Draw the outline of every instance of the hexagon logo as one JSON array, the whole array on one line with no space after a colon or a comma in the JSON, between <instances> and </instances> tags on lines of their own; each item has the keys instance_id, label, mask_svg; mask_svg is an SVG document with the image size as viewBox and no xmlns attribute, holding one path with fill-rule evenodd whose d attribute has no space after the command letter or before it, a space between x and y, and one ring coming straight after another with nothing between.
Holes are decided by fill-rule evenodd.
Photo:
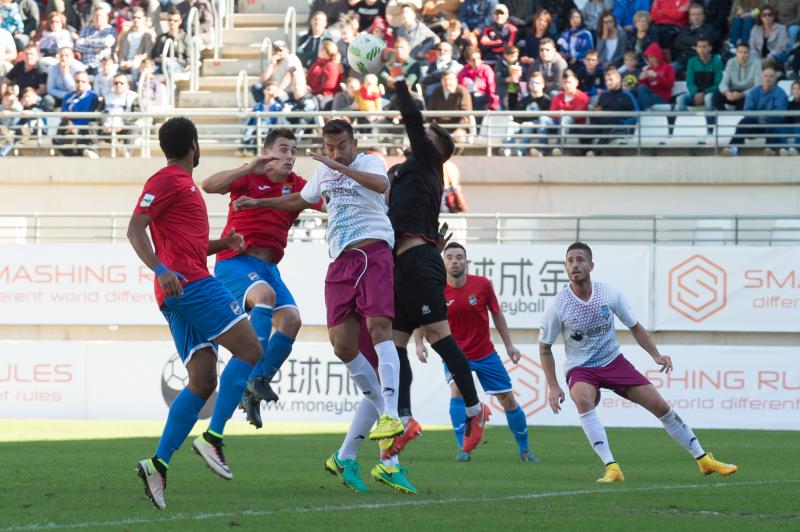
<instances>
[{"instance_id":1,"label":"hexagon logo","mask_svg":"<svg viewBox=\"0 0 800 532\"><path fill-rule=\"evenodd\" d=\"M548 388L546 378L542 367L530 357L523 355L518 365L514 365L509 358L505 357L504 364L512 380L512 387L515 398L528 419L547 406ZM503 408L494 396L491 396L490 401L495 410L502 412Z\"/></svg>"},{"instance_id":2,"label":"hexagon logo","mask_svg":"<svg viewBox=\"0 0 800 532\"><path fill-rule=\"evenodd\" d=\"M725 269L699 254L691 257L673 267L669 273L669 306L679 313L691 320L698 323L708 318L726 306L727 288L727 274Z\"/></svg>"}]
</instances>

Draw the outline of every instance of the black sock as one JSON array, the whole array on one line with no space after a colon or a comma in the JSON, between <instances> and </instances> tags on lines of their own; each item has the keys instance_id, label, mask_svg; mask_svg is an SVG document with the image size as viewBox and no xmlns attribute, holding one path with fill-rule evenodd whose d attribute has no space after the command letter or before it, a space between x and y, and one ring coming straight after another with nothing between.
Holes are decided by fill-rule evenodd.
<instances>
[{"instance_id":1,"label":"black sock","mask_svg":"<svg viewBox=\"0 0 800 532\"><path fill-rule=\"evenodd\" d=\"M400 417L412 417L410 401L410 389L413 378L412 371L408 358L407 348L396 346L399 358L400 366L399 382L398 401L398 413Z\"/></svg>"},{"instance_id":2,"label":"black sock","mask_svg":"<svg viewBox=\"0 0 800 532\"><path fill-rule=\"evenodd\" d=\"M441 357L446 364L462 396L467 407L475 405L479 402L476 390L468 360L465 355L456 342L452 335L450 335L430 345Z\"/></svg>"}]
</instances>

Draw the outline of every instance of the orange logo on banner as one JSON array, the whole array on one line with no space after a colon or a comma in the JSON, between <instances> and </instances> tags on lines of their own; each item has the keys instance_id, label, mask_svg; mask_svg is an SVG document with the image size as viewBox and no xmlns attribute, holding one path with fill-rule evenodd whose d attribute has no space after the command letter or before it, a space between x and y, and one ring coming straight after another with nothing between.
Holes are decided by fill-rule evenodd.
<instances>
[{"instance_id":1,"label":"orange logo on banner","mask_svg":"<svg viewBox=\"0 0 800 532\"><path fill-rule=\"evenodd\" d=\"M518 403L528 418L532 416L547 406L548 388L544 372L541 366L530 357L523 355L520 360L519 364L515 365L506 356L504 364L513 382L513 393ZM490 401L495 411L503 411L502 406L495 396L491 396Z\"/></svg>"},{"instance_id":2,"label":"orange logo on banner","mask_svg":"<svg viewBox=\"0 0 800 532\"><path fill-rule=\"evenodd\" d=\"M671 269L669 273L669 306L694 322L701 322L726 306L727 276L726 270L701 255L694 255Z\"/></svg>"}]
</instances>

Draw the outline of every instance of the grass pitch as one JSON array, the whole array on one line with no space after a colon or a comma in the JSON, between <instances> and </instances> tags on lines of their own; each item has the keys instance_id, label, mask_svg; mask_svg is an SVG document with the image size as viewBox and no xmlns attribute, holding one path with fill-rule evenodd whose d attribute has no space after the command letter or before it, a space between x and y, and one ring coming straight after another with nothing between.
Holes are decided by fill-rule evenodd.
<instances>
[{"instance_id":1,"label":"grass pitch","mask_svg":"<svg viewBox=\"0 0 800 532\"><path fill-rule=\"evenodd\" d=\"M541 464L521 464L511 435L505 427L488 428L485 442L473 454L472 463L454 463L455 445L451 431L427 430L401 457L420 493L414 496L400 494L368 481L369 494L355 495L322 470L325 458L340 445L342 434L234 434L226 437L226 456L236 478L229 483L213 475L186 444L173 458L166 495L168 509L157 512L143 496L142 482L134 474L134 463L153 452L155 437L0 442L0 467L5 485L0 500L0 531L40 529L195 530L249 529L340 530L588 530L800 530L800 506L798 502L800 450L797 432L698 430L703 445L723 460L739 464L739 472L728 478L701 476L693 459L661 429L607 429L613 450L626 476L626 483L608 486L595 484L603 469L579 428L531 428L531 445L543 460ZM365 481L375 460L378 446L365 442L359 456ZM45 437L48 423L39 423Z\"/></svg>"}]
</instances>

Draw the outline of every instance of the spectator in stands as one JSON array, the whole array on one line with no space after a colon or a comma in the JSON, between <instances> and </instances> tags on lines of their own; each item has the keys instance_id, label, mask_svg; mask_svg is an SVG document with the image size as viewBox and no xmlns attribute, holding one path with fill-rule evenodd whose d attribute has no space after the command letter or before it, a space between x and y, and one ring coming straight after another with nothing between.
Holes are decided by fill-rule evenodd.
<instances>
[{"instance_id":1,"label":"spectator in stands","mask_svg":"<svg viewBox=\"0 0 800 532\"><path fill-rule=\"evenodd\" d=\"M394 89L395 83L394 78L401 75L405 77L407 85L412 88L417 84L420 79L421 72L419 63L410 56L411 48L409 41L404 38L398 37L395 42L395 54L394 61L384 67L380 74L380 79L386 90L386 98L391 99L394 94Z\"/></svg>"},{"instance_id":2,"label":"spectator in stands","mask_svg":"<svg viewBox=\"0 0 800 532\"><path fill-rule=\"evenodd\" d=\"M46 100L45 105L52 111L55 102L52 96L47 95L47 68L41 61L38 47L34 44L29 44L24 50L23 59L15 64L13 68L0 80L0 93L5 93L6 87L16 87L15 92L19 95L26 87L31 87L41 96L45 96Z\"/></svg>"},{"instance_id":3,"label":"spectator in stands","mask_svg":"<svg viewBox=\"0 0 800 532\"><path fill-rule=\"evenodd\" d=\"M59 49L65 47L74 48L74 40L71 33L66 27L66 17L60 12L54 11L48 14L47 23L45 28L41 33L38 39L37 44L44 56L56 58Z\"/></svg>"},{"instance_id":4,"label":"spectator in stands","mask_svg":"<svg viewBox=\"0 0 800 532\"><path fill-rule=\"evenodd\" d=\"M509 14L508 8L503 4L497 4L492 14L493 21L485 26L479 40L479 46L484 61L491 65L500 60L505 51L506 46L514 44L516 40L517 28L512 24L508 22Z\"/></svg>"},{"instance_id":5,"label":"spectator in stands","mask_svg":"<svg viewBox=\"0 0 800 532\"><path fill-rule=\"evenodd\" d=\"M459 72L457 76L459 84L465 87L472 97L472 108L475 110L497 110L501 104L497 93L494 69L482 62L481 51L477 48L473 48L467 51L468 62L466 66Z\"/></svg>"},{"instance_id":6,"label":"spectator in stands","mask_svg":"<svg viewBox=\"0 0 800 532\"><path fill-rule=\"evenodd\" d=\"M596 34L600 34L600 28L602 16L605 12L613 9L614 1L612 0L588 0L582 10L582 14L585 25L588 29Z\"/></svg>"},{"instance_id":7,"label":"spectator in stands","mask_svg":"<svg viewBox=\"0 0 800 532\"><path fill-rule=\"evenodd\" d=\"M23 24L23 33L28 39L29 44L38 30L40 25L40 10L39 5L36 0L17 0L19 4L20 13Z\"/></svg>"},{"instance_id":8,"label":"spectator in stands","mask_svg":"<svg viewBox=\"0 0 800 532\"><path fill-rule=\"evenodd\" d=\"M453 52L452 45L446 41L441 41L435 49L437 55L436 60L429 64L425 75L421 81L424 88L426 97L430 97L434 90L440 86L441 77L446 73L450 72L457 74L464 66L453 58Z\"/></svg>"},{"instance_id":9,"label":"spectator in stands","mask_svg":"<svg viewBox=\"0 0 800 532\"><path fill-rule=\"evenodd\" d=\"M381 111L382 107L382 100L378 77L374 74L367 74L364 78L364 82L355 94L355 110L372 113ZM382 121L382 117L375 115L370 115L358 119L359 122L376 123Z\"/></svg>"},{"instance_id":10,"label":"spectator in stands","mask_svg":"<svg viewBox=\"0 0 800 532\"><path fill-rule=\"evenodd\" d=\"M12 34L16 48L22 50L30 41L30 37L24 33L24 27L18 3L13 0L0 0L0 27Z\"/></svg>"},{"instance_id":11,"label":"spectator in stands","mask_svg":"<svg viewBox=\"0 0 800 532\"><path fill-rule=\"evenodd\" d=\"M2 94L0 101L0 157L6 156L13 150L16 143L17 132L21 118L13 115L23 111L23 107L13 87L9 86Z\"/></svg>"},{"instance_id":12,"label":"spectator in stands","mask_svg":"<svg viewBox=\"0 0 800 532\"><path fill-rule=\"evenodd\" d=\"M594 48L594 41L591 32L585 28L580 10L574 9L570 11L569 20L569 28L565 29L558 41L559 50L571 67L575 67L580 63L587 52Z\"/></svg>"},{"instance_id":13,"label":"spectator in stands","mask_svg":"<svg viewBox=\"0 0 800 532\"><path fill-rule=\"evenodd\" d=\"M164 72L165 67L162 63L162 56L168 40L172 41L172 49L174 52L174 59L168 59L168 64L166 68L170 69L174 73L183 71L188 68L189 64L190 47L187 34L182 26L183 21L180 12L174 7L167 11L167 30L158 36L150 52L150 56L153 60L156 66L157 72Z\"/></svg>"},{"instance_id":14,"label":"spectator in stands","mask_svg":"<svg viewBox=\"0 0 800 532\"><path fill-rule=\"evenodd\" d=\"M724 37L726 36L728 29L728 17L731 11L732 0L704 0L697 3L704 5L705 21L712 29L712 49L717 53L722 54L727 48L723 50Z\"/></svg>"},{"instance_id":15,"label":"spectator in stands","mask_svg":"<svg viewBox=\"0 0 800 532\"><path fill-rule=\"evenodd\" d=\"M361 87L361 83L360 79L354 76L350 76L345 80L343 89L335 95L332 103L331 110L336 111L340 111L355 110L357 106L356 95Z\"/></svg>"},{"instance_id":16,"label":"spectator in stands","mask_svg":"<svg viewBox=\"0 0 800 532\"><path fill-rule=\"evenodd\" d=\"M87 70L90 74L94 74L99 67L101 58L113 54L113 48L116 41L116 33L113 27L109 23L109 10L108 6L104 4L95 8L92 17L92 24L82 29L76 42L75 50L81 54L81 62L86 66Z\"/></svg>"},{"instance_id":17,"label":"spectator in stands","mask_svg":"<svg viewBox=\"0 0 800 532\"><path fill-rule=\"evenodd\" d=\"M416 61L427 61L427 55L429 51L433 49L441 39L435 34L425 25L417 20L415 8L408 4L402 5L401 16L401 23L395 32L397 37L406 39L409 43L411 48L410 55Z\"/></svg>"},{"instance_id":18,"label":"spectator in stands","mask_svg":"<svg viewBox=\"0 0 800 532\"><path fill-rule=\"evenodd\" d=\"M520 62L524 65L527 71L534 64L539 56L539 46L542 39L547 38L553 38L551 31L552 18L550 14L547 10L539 10L534 16L531 29L523 34L515 44L520 50Z\"/></svg>"},{"instance_id":19,"label":"spectator in stands","mask_svg":"<svg viewBox=\"0 0 800 532\"><path fill-rule=\"evenodd\" d=\"M646 66L640 73L636 96L641 110L649 110L653 105L669 103L675 79L675 74L672 65L664 60L661 47L656 43L652 43L646 50L644 54Z\"/></svg>"},{"instance_id":20,"label":"spectator in stands","mask_svg":"<svg viewBox=\"0 0 800 532\"><path fill-rule=\"evenodd\" d=\"M128 30L121 34L117 40L116 49L116 53L119 63L119 70L124 73L132 73L133 79L137 79L139 66L143 59L150 56L155 44L156 38L154 31L146 26L146 15L144 9L138 6L133 9L132 16L132 23Z\"/></svg>"},{"instance_id":21,"label":"spectator in stands","mask_svg":"<svg viewBox=\"0 0 800 532\"><path fill-rule=\"evenodd\" d=\"M113 92L114 86L114 79L118 71L118 67L114 60L113 56L106 56L101 61L100 71L95 76L93 82L93 89L98 95L101 100L104 100L107 96Z\"/></svg>"},{"instance_id":22,"label":"spectator in stands","mask_svg":"<svg viewBox=\"0 0 800 532\"><path fill-rule=\"evenodd\" d=\"M622 28L618 26L616 18L612 12L606 11L600 16L600 28L598 31L598 44L599 60L604 69L621 66L623 62L623 55L627 47L626 34Z\"/></svg>"},{"instance_id":23,"label":"spectator in stands","mask_svg":"<svg viewBox=\"0 0 800 532\"><path fill-rule=\"evenodd\" d=\"M360 0L353 6L359 19L359 31L367 31L371 26L377 17L384 19L386 18L386 2L383 0Z\"/></svg>"},{"instance_id":24,"label":"spectator in stands","mask_svg":"<svg viewBox=\"0 0 800 532\"><path fill-rule=\"evenodd\" d=\"M507 45L504 51L502 60L495 63L494 67L497 93L500 101L500 109L506 110L510 109L512 110L517 108L517 103L525 88L524 86L525 82L522 77L523 71L522 67L518 60L519 56L519 52L517 48L512 45Z\"/></svg>"},{"instance_id":25,"label":"spectator in stands","mask_svg":"<svg viewBox=\"0 0 800 532\"><path fill-rule=\"evenodd\" d=\"M634 29L634 15L639 12L645 12L649 14L650 8L650 0L614 0L613 13L618 23L626 32L631 33Z\"/></svg>"},{"instance_id":26,"label":"spectator in stands","mask_svg":"<svg viewBox=\"0 0 800 532\"><path fill-rule=\"evenodd\" d=\"M632 51L626 51L623 57L623 66L619 68L619 71L622 76L622 85L624 90L630 91L635 94L639 83L639 77L641 73L641 69L639 66L639 61L636 53Z\"/></svg>"},{"instance_id":27,"label":"spectator in stands","mask_svg":"<svg viewBox=\"0 0 800 532\"><path fill-rule=\"evenodd\" d=\"M749 39L751 31L759 14L760 9L765 2L762 0L734 0L731 9L729 17L729 22L730 30L728 39L729 43L729 49L733 50L739 42L749 43Z\"/></svg>"},{"instance_id":28,"label":"spectator in stands","mask_svg":"<svg viewBox=\"0 0 800 532\"><path fill-rule=\"evenodd\" d=\"M554 33L558 34L566 30L569 26L569 20L571 11L578 8L572 0L539 0L539 8L548 10L553 18L554 26L552 29Z\"/></svg>"},{"instance_id":29,"label":"spectator in stands","mask_svg":"<svg viewBox=\"0 0 800 532\"><path fill-rule=\"evenodd\" d=\"M644 53L652 43L658 44L659 40L658 33L655 28L651 26L651 17L649 13L644 11L640 11L635 14L633 19L635 27L635 31L628 32L626 40L626 50L635 52L639 66L644 66Z\"/></svg>"},{"instance_id":30,"label":"spectator in stands","mask_svg":"<svg viewBox=\"0 0 800 532\"><path fill-rule=\"evenodd\" d=\"M696 49L697 55L689 60L686 77L687 92L677 96L676 111L687 111L689 105L698 106L703 106L706 111L714 110L714 97L718 92L718 88L721 81L724 67L718 54L712 54L711 37L701 37L697 39Z\"/></svg>"},{"instance_id":31,"label":"spectator in stands","mask_svg":"<svg viewBox=\"0 0 800 532\"><path fill-rule=\"evenodd\" d=\"M343 15L343 23L340 24L340 38L336 43L342 62L345 73L350 72L350 67L348 57L348 49L350 44L357 34L358 32L357 25L357 17L349 15Z\"/></svg>"},{"instance_id":32,"label":"spectator in stands","mask_svg":"<svg viewBox=\"0 0 800 532\"><path fill-rule=\"evenodd\" d=\"M590 103L594 105L605 88L604 81L604 69L599 63L599 54L597 50L590 50L585 56L583 61L579 64L576 72L576 76L579 81L579 88L590 97Z\"/></svg>"},{"instance_id":33,"label":"spectator in stands","mask_svg":"<svg viewBox=\"0 0 800 532\"><path fill-rule=\"evenodd\" d=\"M688 22L688 11L691 0L653 0L651 11L652 22L658 32L660 47L672 50L673 42L680 29L687 26Z\"/></svg>"},{"instance_id":34,"label":"spectator in stands","mask_svg":"<svg viewBox=\"0 0 800 532\"><path fill-rule=\"evenodd\" d=\"M777 14L776 19L786 26L789 44L790 49L796 46L800 32L800 1L796 0L773 0L772 4L775 9Z\"/></svg>"},{"instance_id":35,"label":"spectator in stands","mask_svg":"<svg viewBox=\"0 0 800 532\"><path fill-rule=\"evenodd\" d=\"M214 12L210 0L184 0L176 5L176 6L182 17L185 25L184 30L188 33L192 33L188 26L189 22L189 14L192 8L196 8L198 12L197 16L199 24L199 36L204 44L208 45L212 43L214 27Z\"/></svg>"},{"instance_id":36,"label":"spectator in stands","mask_svg":"<svg viewBox=\"0 0 800 532\"><path fill-rule=\"evenodd\" d=\"M66 47L60 50L58 54L58 62L49 69L47 80L47 94L51 95L54 99L54 105L61 106L63 98L68 94L76 90L75 77L77 73L86 71L86 67L79 61L75 59L72 48Z\"/></svg>"},{"instance_id":37,"label":"spectator in stands","mask_svg":"<svg viewBox=\"0 0 800 532\"><path fill-rule=\"evenodd\" d=\"M356 3L348 0L314 0L310 3L308 23L311 27L314 15L318 12L325 14L327 21L338 21L340 16L353 9L352 5Z\"/></svg>"},{"instance_id":38,"label":"spectator in stands","mask_svg":"<svg viewBox=\"0 0 800 532\"><path fill-rule=\"evenodd\" d=\"M723 150L723 155L734 156L738 154L738 147L744 143L745 138L767 136L767 146L764 150L764 155L774 155L776 146L783 143L781 138L768 136L785 131L771 126L785 123L785 118L781 116L746 116L739 121L729 146ZM755 87L747 93L744 107L744 111L786 111L788 107L788 99L785 92L777 84L778 74L772 67L765 67L761 74L761 84Z\"/></svg>"},{"instance_id":39,"label":"spectator in stands","mask_svg":"<svg viewBox=\"0 0 800 532\"><path fill-rule=\"evenodd\" d=\"M551 104L551 97L545 93L545 81L543 75L539 72L534 72L528 82L528 94L518 102L518 109L532 112L549 111ZM521 123L518 131L519 135L511 141L524 146L544 142L546 143L547 126L551 126L555 123L550 116L543 115L536 118L529 118ZM543 156L542 152L534 146L527 151L530 156ZM517 149L517 154L521 156L525 154L524 148ZM539 138L531 138L535 133Z\"/></svg>"},{"instance_id":40,"label":"spectator in stands","mask_svg":"<svg viewBox=\"0 0 800 532\"><path fill-rule=\"evenodd\" d=\"M769 66L777 70L783 70L783 64L788 58L790 49L786 27L777 20L777 11L769 4L765 4L761 10L755 25L751 31L749 41L751 52L760 58L765 67Z\"/></svg>"},{"instance_id":41,"label":"spectator in stands","mask_svg":"<svg viewBox=\"0 0 800 532\"><path fill-rule=\"evenodd\" d=\"M75 90L65 96L60 110L65 113L84 113L96 111L100 104L97 94L91 90L91 85L88 73L83 71L74 74ZM57 144L93 144L95 131L95 120L90 118L84 118L64 117L59 128L59 133L53 142ZM86 149L66 148L61 151L65 156L73 156L82 155L92 158L97 158L98 154L94 150ZM68 137L80 136L86 138L68 138Z\"/></svg>"},{"instance_id":42,"label":"spectator in stands","mask_svg":"<svg viewBox=\"0 0 800 532\"><path fill-rule=\"evenodd\" d=\"M672 53L672 64L677 74L678 73L686 70L689 60L696 55L696 44L699 39L706 39L711 43L713 48L713 29L709 25L705 23L705 13L703 5L699 3L692 3L689 9L689 24L685 27L681 29L675 37L671 51Z\"/></svg>"},{"instance_id":43,"label":"spectator in stands","mask_svg":"<svg viewBox=\"0 0 800 532\"><path fill-rule=\"evenodd\" d=\"M718 110L725 110L726 105L732 106L736 110L742 110L744 106L746 93L760 81L762 68L760 59L750 53L749 45L741 41L736 48L736 55L728 60L718 90L714 96L714 108Z\"/></svg>"},{"instance_id":44,"label":"spectator in stands","mask_svg":"<svg viewBox=\"0 0 800 532\"><path fill-rule=\"evenodd\" d=\"M76 33L73 37L77 39L77 33L91 24L93 11L97 7L107 4L102 0L74 0L69 3L65 3L65 9L60 11L64 13L67 18L67 26Z\"/></svg>"},{"instance_id":45,"label":"spectator in stands","mask_svg":"<svg viewBox=\"0 0 800 532\"><path fill-rule=\"evenodd\" d=\"M251 88L251 92L256 102L262 101L264 85L268 82L275 82L281 90L290 93L290 86L294 78L296 78L296 83L302 85L306 84L305 72L300 59L297 55L292 54L285 41L277 40L272 43L272 57L264 72L262 72L260 81L254 84Z\"/></svg>"},{"instance_id":46,"label":"spectator in stands","mask_svg":"<svg viewBox=\"0 0 800 532\"><path fill-rule=\"evenodd\" d=\"M255 104L251 110L255 115L248 118L244 125L245 129L241 141L242 148L237 151L237 155L246 156L252 156L257 152L258 130L261 129L261 138L268 133L269 127L279 123L279 114L283 111L288 100L287 94L281 90L275 81L267 81L263 86L263 93L260 99Z\"/></svg>"},{"instance_id":47,"label":"spectator in stands","mask_svg":"<svg viewBox=\"0 0 800 532\"><path fill-rule=\"evenodd\" d=\"M304 68L308 69L317 59L322 40L325 34L328 23L328 19L324 12L317 11L312 13L309 19L309 31L298 37L296 51L297 55L300 59Z\"/></svg>"},{"instance_id":48,"label":"spectator in stands","mask_svg":"<svg viewBox=\"0 0 800 532\"><path fill-rule=\"evenodd\" d=\"M133 127L137 119L128 118L124 114L141 111L137 93L131 90L129 77L122 73L117 73L113 80L113 90L102 100L101 110L109 115L103 122L101 132L110 136L117 136L117 142L124 144L132 144ZM131 155L126 148L123 153L126 158Z\"/></svg>"},{"instance_id":49,"label":"spectator in stands","mask_svg":"<svg viewBox=\"0 0 800 532\"><path fill-rule=\"evenodd\" d=\"M471 94L466 89L458 83L457 75L451 72L447 72L442 76L440 86L434 90L428 102L428 110L433 112L438 111L461 111L467 113L473 111ZM459 117L437 117L436 121L448 128L457 143L463 143L466 139L467 129L470 123L466 115Z\"/></svg>"},{"instance_id":50,"label":"spectator in stands","mask_svg":"<svg viewBox=\"0 0 800 532\"><path fill-rule=\"evenodd\" d=\"M380 17L376 17L369 29L369 33L382 39L385 44L385 48L382 54L382 58L385 64L392 53L395 46L395 35L392 33L386 20Z\"/></svg>"},{"instance_id":51,"label":"spectator in stands","mask_svg":"<svg viewBox=\"0 0 800 532\"><path fill-rule=\"evenodd\" d=\"M561 90L563 74L568 68L567 61L556 51L555 42L551 39L545 38L540 41L539 56L538 60L532 66L531 72L540 72L544 76L545 82L545 92L552 97Z\"/></svg>"},{"instance_id":52,"label":"spectator in stands","mask_svg":"<svg viewBox=\"0 0 800 532\"><path fill-rule=\"evenodd\" d=\"M320 110L330 107L334 95L341 90L340 84L344 78L344 71L336 44L330 39L325 39L320 47L317 61L309 68L306 79L310 91L318 100Z\"/></svg>"},{"instance_id":53,"label":"spectator in stands","mask_svg":"<svg viewBox=\"0 0 800 532\"><path fill-rule=\"evenodd\" d=\"M781 155L797 155L798 151L795 146L800 144L800 116L796 115L789 117L789 122L795 126L791 129L792 138L787 142L795 145L790 147L786 150L781 149ZM791 97L788 106L788 110L796 113L800 111L800 81L794 81L791 86Z\"/></svg>"},{"instance_id":54,"label":"spectator in stands","mask_svg":"<svg viewBox=\"0 0 800 532\"><path fill-rule=\"evenodd\" d=\"M464 32L472 32L476 35L480 35L483 31L484 27L492 22L492 15L497 4L497 0L464 0L459 11L459 18Z\"/></svg>"},{"instance_id":55,"label":"spectator in stands","mask_svg":"<svg viewBox=\"0 0 800 532\"><path fill-rule=\"evenodd\" d=\"M140 105L143 112L157 112L166 109L169 104L169 98L165 86L155 74L155 66L154 61L150 58L145 58L140 65L140 76L137 85L138 92L140 96Z\"/></svg>"},{"instance_id":56,"label":"spectator in stands","mask_svg":"<svg viewBox=\"0 0 800 532\"><path fill-rule=\"evenodd\" d=\"M451 157L443 165L443 191L440 212L451 213L467 212L469 210L468 205L460 184L461 178L460 170Z\"/></svg>"},{"instance_id":57,"label":"spectator in stands","mask_svg":"<svg viewBox=\"0 0 800 532\"><path fill-rule=\"evenodd\" d=\"M589 107L589 96L578 88L578 80L574 72L568 69L564 73L562 77L562 82L563 90L553 97L550 108L551 111L588 111ZM568 116L552 116L553 120L555 124L561 124L559 144L563 142L564 137L568 136L573 128L568 127L574 124L583 124L587 121L585 117ZM552 155L557 156L561 155L561 151L558 147L552 150ZM582 135L584 134L584 129L577 132Z\"/></svg>"},{"instance_id":58,"label":"spectator in stands","mask_svg":"<svg viewBox=\"0 0 800 532\"><path fill-rule=\"evenodd\" d=\"M611 113L634 112L639 110L635 97L629 92L624 90L622 86L622 77L618 70L613 68L605 72L604 77L605 89L600 95L596 104L591 109L595 111L604 111L610 114L591 118L589 123L604 126L599 128L593 128L586 133L596 135L598 144L603 145L607 144L612 140L611 135L619 137L632 135L636 121L636 117L627 117L615 116ZM590 150L586 155L601 155L603 152Z\"/></svg>"},{"instance_id":59,"label":"spectator in stands","mask_svg":"<svg viewBox=\"0 0 800 532\"><path fill-rule=\"evenodd\" d=\"M12 35L7 31L1 28L0 29L0 75L5 75L13 66L13 64L17 57L17 49Z\"/></svg>"},{"instance_id":60,"label":"spectator in stands","mask_svg":"<svg viewBox=\"0 0 800 532\"><path fill-rule=\"evenodd\" d=\"M451 45L453 50L452 55L455 60L463 64L465 51L470 47L470 43L468 39L464 37L464 33L462 30L461 22L457 19L445 20L446 31L442 42L447 42Z\"/></svg>"}]
</instances>

